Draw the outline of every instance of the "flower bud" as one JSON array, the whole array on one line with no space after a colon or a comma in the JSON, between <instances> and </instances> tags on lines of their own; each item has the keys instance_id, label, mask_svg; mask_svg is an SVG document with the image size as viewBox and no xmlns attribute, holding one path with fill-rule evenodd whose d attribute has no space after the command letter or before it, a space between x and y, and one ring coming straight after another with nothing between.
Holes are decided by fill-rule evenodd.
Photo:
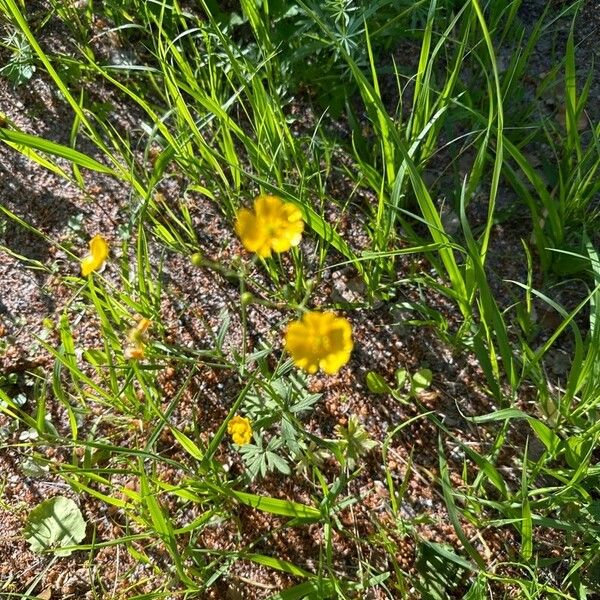
<instances>
[{"instance_id":1,"label":"flower bud","mask_svg":"<svg viewBox=\"0 0 600 600\"><path fill-rule=\"evenodd\" d=\"M191 258L190 258L192 265L198 267L202 266L203 262L203 257L201 253L199 252L195 252L197 253L192 254Z\"/></svg>"},{"instance_id":2,"label":"flower bud","mask_svg":"<svg viewBox=\"0 0 600 600\"><path fill-rule=\"evenodd\" d=\"M252 303L254 299L254 296L249 292L244 292L241 296L241 302L243 306L246 306Z\"/></svg>"}]
</instances>

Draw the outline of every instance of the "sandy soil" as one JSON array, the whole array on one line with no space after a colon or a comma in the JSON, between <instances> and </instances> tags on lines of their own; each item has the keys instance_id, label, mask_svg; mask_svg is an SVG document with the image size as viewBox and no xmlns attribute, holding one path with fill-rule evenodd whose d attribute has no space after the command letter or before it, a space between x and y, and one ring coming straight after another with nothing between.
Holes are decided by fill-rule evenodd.
<instances>
[{"instance_id":1,"label":"sandy soil","mask_svg":"<svg viewBox=\"0 0 600 600\"><path fill-rule=\"evenodd\" d=\"M3 145L0 149L0 203L44 233L44 239L9 220L0 223L1 241L9 251L0 253L0 379L10 394L22 394L27 407L32 409L32 370L49 376L54 362L37 339L59 343L53 327L73 293L60 279L79 272L77 257L85 254L88 237L100 231L118 248L118 232L128 211L131 192L119 183L94 173L85 173L86 189L78 189ZM364 375L371 369L391 379L396 367L432 369L435 383L422 400L456 436L478 448L490 442L486 429L475 429L460 415L489 413L495 406L479 387L482 376L469 354L456 354L427 328L416 330L404 325L395 300L371 309L351 312L357 348L349 365L336 377L309 377L310 390L323 394L305 427L319 436L332 437L336 424L345 424L352 413L358 415L374 440L383 441L387 433L419 412L415 407L397 404L392 398L368 393ZM115 540L126 532L122 514L87 496L74 494L69 486L49 472L34 477L26 468L30 452L22 431L15 431L5 417L0 417L0 592L47 594L45 598L93 598L92 587L103 597L124 598L156 588L168 574L167 556L161 549L139 542L152 561L144 566L119 547L105 547L94 554L79 552L59 560L31 553L20 534L27 512L42 499L59 494L73 497L81 507L89 526L86 542ZM438 470L435 427L425 420L418 420L398 433L389 445L387 465L397 486L403 481L412 454L412 473L401 509L403 517L414 524L410 536L398 531L394 558L407 572L415 569L418 539L442 542L459 547L435 481ZM229 308L233 320L225 347L235 348L241 335L235 311L240 290L214 272L193 267L187 257L166 254L161 315L167 326L163 339L190 348L202 348L209 340L207 329L217 325L219 311ZM205 531L197 542L206 548L236 549L256 540L257 530L264 536L254 550L278 556L312 571L317 560L324 531L315 525L280 531L282 521L239 506L237 524L225 523ZM37 73L27 84L16 88L0 78L0 110L18 129L67 144L72 115L46 79ZM172 417L175 425L185 428L190 419L198 420L205 439L215 432L239 390L239 383L205 366L190 382ZM374 535L392 519L381 451L369 454L362 474L350 484L349 492L358 502L339 517L361 540ZM240 560L206 598L262 598L292 584L295 579ZM198 228L203 228L203 252L223 263L243 252L224 220L207 200L191 196L188 203ZM392 570L390 558L376 543L368 545L338 537L335 541L337 570L351 577L361 557L382 570ZM597 44L600 3L588 1L578 23L578 61L584 70L600 52ZM102 406L96 406L81 429L85 434L94 424L116 444L138 443L150 430L123 423L120 431ZM269 477L254 484L252 491L308 503L313 490L303 477ZM466 522L465 531L490 563L511 558L511 530L487 530L483 538ZM332 266L313 296L316 304L356 293L355 273ZM250 309L251 344L267 337L279 345L277 326L284 314L260 307ZM134 135L140 128L140 115L101 89L97 98L113 103L111 118ZM165 363L159 376L166 406L188 375ZM82 317L75 327L78 344L87 349L99 345L96 323L82 308ZM498 252L506 256L520 236L509 236L510 224L495 231ZM241 471L240 457L224 443L218 457L234 475ZM460 485L461 451L457 445L447 444L454 484ZM451 305L432 294L427 302L444 312L451 323L458 319ZM187 460L167 435L159 446L171 460ZM195 517L200 509L169 507L182 525ZM47 448L48 459L70 462L68 449ZM509 455L500 464L509 481L519 482ZM360 246L361 222L346 224L349 236ZM548 69L549 50L543 45L537 57L539 71ZM531 1L523 9L526 20L537 15L542 3ZM418 289L400 289L397 301L418 299ZM526 432L512 431L512 447L523 447ZM65 415L58 402L49 402L58 424ZM590 102L590 120L599 121L600 103ZM500 275L523 279L520 273L503 273L504 260L493 266ZM164 479L176 482L182 473L165 468ZM591 97L600 98L600 79L595 76ZM106 276L116 281L117 264L108 264ZM135 489L136 481L123 476L121 485ZM564 41L569 23L564 23L558 37ZM185 184L181 176L167 196ZM93 155L91 145L82 143L80 149Z\"/></svg>"}]
</instances>

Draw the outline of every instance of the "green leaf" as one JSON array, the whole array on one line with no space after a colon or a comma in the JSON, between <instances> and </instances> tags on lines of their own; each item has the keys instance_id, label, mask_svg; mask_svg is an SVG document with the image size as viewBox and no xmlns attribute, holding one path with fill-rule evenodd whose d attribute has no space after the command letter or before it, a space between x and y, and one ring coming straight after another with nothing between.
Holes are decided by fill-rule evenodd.
<instances>
[{"instance_id":1,"label":"green leaf","mask_svg":"<svg viewBox=\"0 0 600 600\"><path fill-rule=\"evenodd\" d=\"M411 379L413 392L418 394L428 388L431 384L433 377L432 370L424 368L419 370L413 375Z\"/></svg>"},{"instance_id":2,"label":"green leaf","mask_svg":"<svg viewBox=\"0 0 600 600\"><path fill-rule=\"evenodd\" d=\"M23 533L24 537L28 541L33 552L42 552L53 550L57 556L69 556L73 550L64 548L80 543L85 537L86 524L80 510L74 501L69 498L61 496L57 496L41 503L30 512Z\"/></svg>"},{"instance_id":3,"label":"green leaf","mask_svg":"<svg viewBox=\"0 0 600 600\"><path fill-rule=\"evenodd\" d=\"M465 452L469 458L475 462L479 468L481 473L485 474L489 480L498 490L502 495L503 499L509 497L509 491L500 473L490 461L473 450L466 444L463 444L459 442L461 447Z\"/></svg>"},{"instance_id":4,"label":"green leaf","mask_svg":"<svg viewBox=\"0 0 600 600\"><path fill-rule=\"evenodd\" d=\"M383 377L376 372L370 371L366 377L366 383L368 388L370 392L377 394L391 394L392 390Z\"/></svg>"},{"instance_id":5,"label":"green leaf","mask_svg":"<svg viewBox=\"0 0 600 600\"><path fill-rule=\"evenodd\" d=\"M403 387L407 377L407 371L404 369L397 369L395 373L395 376L397 387L399 390Z\"/></svg>"},{"instance_id":6,"label":"green leaf","mask_svg":"<svg viewBox=\"0 0 600 600\"><path fill-rule=\"evenodd\" d=\"M523 559L527 561L531 559L533 552L533 536L532 521L530 503L528 497L524 495L522 505L521 541L521 555Z\"/></svg>"},{"instance_id":7,"label":"green leaf","mask_svg":"<svg viewBox=\"0 0 600 600\"><path fill-rule=\"evenodd\" d=\"M315 581L307 581L292 587L286 589L269 597L269 600L300 600L306 598L321 598L324 600L331 597L334 592L334 587L330 579L324 579L318 583Z\"/></svg>"},{"instance_id":8,"label":"green leaf","mask_svg":"<svg viewBox=\"0 0 600 600\"><path fill-rule=\"evenodd\" d=\"M295 429L288 419L284 417L281 422L281 430L282 438L287 446L292 452L296 454L300 452L300 447L297 441Z\"/></svg>"},{"instance_id":9,"label":"green leaf","mask_svg":"<svg viewBox=\"0 0 600 600\"><path fill-rule=\"evenodd\" d=\"M183 448L194 458L198 460L202 460L204 458L204 454L196 444L187 436L182 432L173 427L170 429L174 436Z\"/></svg>"},{"instance_id":10,"label":"green leaf","mask_svg":"<svg viewBox=\"0 0 600 600\"><path fill-rule=\"evenodd\" d=\"M587 505L587 510L590 515L594 520L599 521L600 521L600 500L594 500Z\"/></svg>"},{"instance_id":11,"label":"green leaf","mask_svg":"<svg viewBox=\"0 0 600 600\"><path fill-rule=\"evenodd\" d=\"M572 436L563 443L565 451L565 457L566 461L571 468L578 469L590 451L595 441L594 439L587 439L581 436Z\"/></svg>"},{"instance_id":12,"label":"green leaf","mask_svg":"<svg viewBox=\"0 0 600 600\"><path fill-rule=\"evenodd\" d=\"M315 508L300 503L268 497L232 490L230 493L239 501L242 503L262 511L274 514L305 519L318 520L321 516L320 511Z\"/></svg>"},{"instance_id":13,"label":"green leaf","mask_svg":"<svg viewBox=\"0 0 600 600\"><path fill-rule=\"evenodd\" d=\"M64 158L77 165L96 171L109 174L113 174L113 170L90 157L76 150L36 136L4 128L0 128L0 140L9 143L21 145L27 148L33 149Z\"/></svg>"},{"instance_id":14,"label":"green leaf","mask_svg":"<svg viewBox=\"0 0 600 600\"><path fill-rule=\"evenodd\" d=\"M103 366L108 364L107 354L103 351L98 349L90 349L84 351L83 355L86 360L92 365L96 367Z\"/></svg>"},{"instance_id":15,"label":"green leaf","mask_svg":"<svg viewBox=\"0 0 600 600\"><path fill-rule=\"evenodd\" d=\"M474 570L473 565L453 551L451 547L446 547L433 542L425 542L419 545L419 556L416 563L417 572L420 574L414 585L424 599L441 600L457 594L459 585L464 580L467 573Z\"/></svg>"},{"instance_id":16,"label":"green leaf","mask_svg":"<svg viewBox=\"0 0 600 600\"><path fill-rule=\"evenodd\" d=\"M523 461L522 477L521 484L522 506L522 521L520 526L521 536L521 555L524 560L529 561L533 553L533 531L531 511L528 492L527 461ZM524 453L527 455L527 445Z\"/></svg>"},{"instance_id":17,"label":"green leaf","mask_svg":"<svg viewBox=\"0 0 600 600\"><path fill-rule=\"evenodd\" d=\"M461 521L455 501L449 474L449 470L442 443L441 436L438 439L438 451L440 470L440 481L450 521L454 528L456 534L466 551L479 569L485 570L485 561L475 547L473 546L462 528Z\"/></svg>"},{"instance_id":18,"label":"green leaf","mask_svg":"<svg viewBox=\"0 0 600 600\"><path fill-rule=\"evenodd\" d=\"M527 420L529 424L534 431L539 440L544 444L549 452L555 453L561 442L560 437L551 429L541 421L529 415L518 409L508 408L484 415L472 417L465 417L469 420L475 423L484 423L498 421L515 418Z\"/></svg>"},{"instance_id":19,"label":"green leaf","mask_svg":"<svg viewBox=\"0 0 600 600\"><path fill-rule=\"evenodd\" d=\"M276 468L280 473L287 475L291 474L291 471L287 463L283 458L276 454L272 452L267 452L266 455L267 461L270 469Z\"/></svg>"},{"instance_id":20,"label":"green leaf","mask_svg":"<svg viewBox=\"0 0 600 600\"><path fill-rule=\"evenodd\" d=\"M313 577L312 573L309 572L287 561L265 555L257 554L244 554L243 558L268 567L291 574L297 577Z\"/></svg>"}]
</instances>

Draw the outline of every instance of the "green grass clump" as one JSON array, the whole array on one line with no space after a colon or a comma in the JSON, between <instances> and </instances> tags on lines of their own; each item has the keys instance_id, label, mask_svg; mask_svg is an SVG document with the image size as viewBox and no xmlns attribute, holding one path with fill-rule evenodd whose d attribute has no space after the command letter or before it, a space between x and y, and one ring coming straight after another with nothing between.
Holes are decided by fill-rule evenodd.
<instances>
[{"instance_id":1,"label":"green grass clump","mask_svg":"<svg viewBox=\"0 0 600 600\"><path fill-rule=\"evenodd\" d=\"M308 0L225 3L203 0L192 7L174 0L76 3L52 0L43 16L16 0L0 0L3 35L1 76L22 87L37 75L51 83L71 112L63 143L20 129L1 114L0 141L87 194L92 176L111 178L128 191L117 225L90 232L75 218L69 238L53 239L6 204L0 208L7 221L63 251L73 269L26 257L7 242L3 248L27 267L58 279L71 295L35 342L51 357L53 368L29 371L27 394L18 393L14 375L0 376L0 408L7 420L7 444L18 449L31 472L56 476L91 509L111 514L119 533L108 537L90 520L84 542L65 550L83 552L89 565L104 551L118 546L146 575L123 572L111 591L100 572L88 584L95 598L199 598L241 584L245 597L296 598L589 598L599 591L600 503L597 461L600 329L600 264L597 235L600 151L600 125L587 118L594 75L577 63L576 24L581 1L563 3L558 14L548 5L535 24L526 27L519 14L526 2ZM303 238L273 252L245 253L234 234L241 210L260 194L278 196L304 223ZM342 369L326 367L329 354L341 351L340 327L306 332L308 354L327 374L308 375L286 336L290 323L311 311L340 313L352 327L354 355ZM397 339L431 338L440 347L437 365L415 356L412 365L381 363L371 336L379 332L393 356ZM570 22L564 53L538 79L531 71L538 42ZM352 405L354 393L387 413L385 428L356 413L328 423L322 404ZM111 253L85 278L78 275L81 251L96 232L110 240ZM477 380L455 398L444 388L443 348ZM114 105L139 116L140 131L124 131L95 94L106 88ZM385 497L385 518L366 508L365 481ZM51 25L68 38L70 53L53 51ZM276 238L284 227L272 213L259 234ZM432 493L431 507L415 512L415 489ZM351 279L343 293L331 294L332 273ZM222 306L203 311L203 299L217 289ZM11 597L29 597L39 580L31 588L4 587ZM266 580L258 583L238 573L248 564ZM79 340L82 319L93 333L94 343ZM557 351L565 362L559 375L551 366ZM547 110L547 95L557 98L557 115ZM369 513L367 533L360 530L360 511ZM452 398L456 427L443 398ZM521 264L519 280L510 275L514 262ZM399 327L380 315L401 315ZM497 255L505 241L511 256ZM265 572L281 578L270 586Z\"/></svg>"}]
</instances>

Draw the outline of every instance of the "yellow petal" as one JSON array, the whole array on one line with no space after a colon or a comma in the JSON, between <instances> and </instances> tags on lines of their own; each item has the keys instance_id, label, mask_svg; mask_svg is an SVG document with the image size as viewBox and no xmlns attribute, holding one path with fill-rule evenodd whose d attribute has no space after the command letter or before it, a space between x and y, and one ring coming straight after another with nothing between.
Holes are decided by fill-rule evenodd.
<instances>
[{"instance_id":1,"label":"yellow petal","mask_svg":"<svg viewBox=\"0 0 600 600\"><path fill-rule=\"evenodd\" d=\"M152 323L149 319L142 317L136 326L136 329L141 332L146 332L147 329L149 329Z\"/></svg>"},{"instance_id":2,"label":"yellow petal","mask_svg":"<svg viewBox=\"0 0 600 600\"><path fill-rule=\"evenodd\" d=\"M330 354L319 362L320 368L326 373L331 375L337 373L348 361L350 357L350 352L339 352Z\"/></svg>"},{"instance_id":3,"label":"yellow petal","mask_svg":"<svg viewBox=\"0 0 600 600\"><path fill-rule=\"evenodd\" d=\"M95 270L95 259L90 255L88 255L81 260L81 273L84 277L88 275Z\"/></svg>"},{"instance_id":4,"label":"yellow petal","mask_svg":"<svg viewBox=\"0 0 600 600\"><path fill-rule=\"evenodd\" d=\"M302 218L302 213L298 207L291 203L284 203L282 207L282 212L286 219L290 224L297 224L302 232L304 225Z\"/></svg>"},{"instance_id":5,"label":"yellow petal","mask_svg":"<svg viewBox=\"0 0 600 600\"><path fill-rule=\"evenodd\" d=\"M272 248L275 252L280 253L287 251L292 247L290 240L285 237L276 237L271 240L271 244L270 244Z\"/></svg>"},{"instance_id":6,"label":"yellow petal","mask_svg":"<svg viewBox=\"0 0 600 600\"><path fill-rule=\"evenodd\" d=\"M313 333L310 328L303 321L296 321L291 323L288 327L285 338L285 346L287 351L291 355L295 365L311 373L317 372L319 361L319 356L315 348L315 341Z\"/></svg>"},{"instance_id":7,"label":"yellow petal","mask_svg":"<svg viewBox=\"0 0 600 600\"><path fill-rule=\"evenodd\" d=\"M243 208L237 214L235 226L235 230L243 245L248 251L258 253L264 251L266 240L264 229L262 228L255 215L250 210Z\"/></svg>"},{"instance_id":8,"label":"yellow petal","mask_svg":"<svg viewBox=\"0 0 600 600\"><path fill-rule=\"evenodd\" d=\"M81 271L83 276L87 276L92 272L100 268L108 257L109 249L107 241L101 236L98 234L91 239L89 246L91 252L81 260Z\"/></svg>"},{"instance_id":9,"label":"yellow petal","mask_svg":"<svg viewBox=\"0 0 600 600\"><path fill-rule=\"evenodd\" d=\"M255 199L254 206L257 218L264 221L271 221L278 217L282 209L284 204L282 200L276 196L264 194L261 194Z\"/></svg>"},{"instance_id":10,"label":"yellow petal","mask_svg":"<svg viewBox=\"0 0 600 600\"><path fill-rule=\"evenodd\" d=\"M231 436L235 444L242 445L249 443L252 436L252 428L249 419L235 415L229 422L227 428L228 432Z\"/></svg>"}]
</instances>

